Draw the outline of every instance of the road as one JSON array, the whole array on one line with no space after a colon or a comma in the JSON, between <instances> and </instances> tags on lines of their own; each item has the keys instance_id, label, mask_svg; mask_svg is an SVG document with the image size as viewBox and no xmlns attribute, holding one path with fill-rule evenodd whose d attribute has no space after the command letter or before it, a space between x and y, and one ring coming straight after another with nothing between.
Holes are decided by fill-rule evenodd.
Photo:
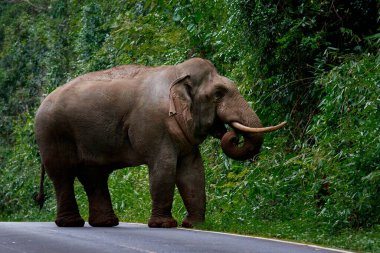
<instances>
[{"instance_id":1,"label":"road","mask_svg":"<svg viewBox=\"0 0 380 253\"><path fill-rule=\"evenodd\" d=\"M346 251L327 249L314 246L279 241L275 240L202 231L181 229L160 229L156 228L152 229L142 224L121 223L119 226L112 228L95 228L87 225L82 228L57 228L54 223L48 222L0 222L0 253L79 253L120 253L124 252L133 253L147 253L210 252L221 253L225 252L274 253L323 253L344 252Z\"/></svg>"}]
</instances>

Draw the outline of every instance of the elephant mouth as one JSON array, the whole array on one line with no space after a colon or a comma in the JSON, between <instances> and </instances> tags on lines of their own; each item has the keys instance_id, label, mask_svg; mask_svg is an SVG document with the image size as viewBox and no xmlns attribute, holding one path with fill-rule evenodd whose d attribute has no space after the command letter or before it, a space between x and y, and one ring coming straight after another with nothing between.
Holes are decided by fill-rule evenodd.
<instances>
[{"instance_id":1,"label":"elephant mouth","mask_svg":"<svg viewBox=\"0 0 380 253\"><path fill-rule=\"evenodd\" d=\"M210 129L212 130L208 133L212 136L218 139L222 139L222 138L227 131L227 129L224 122L217 117L216 118L213 123L213 124Z\"/></svg>"}]
</instances>

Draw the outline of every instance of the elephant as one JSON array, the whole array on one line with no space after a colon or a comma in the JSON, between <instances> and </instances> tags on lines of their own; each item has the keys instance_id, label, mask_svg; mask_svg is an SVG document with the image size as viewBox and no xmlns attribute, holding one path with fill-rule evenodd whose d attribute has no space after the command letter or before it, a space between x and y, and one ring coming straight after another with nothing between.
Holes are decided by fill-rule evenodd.
<instances>
[{"instance_id":1,"label":"elephant","mask_svg":"<svg viewBox=\"0 0 380 253\"><path fill-rule=\"evenodd\" d=\"M209 135L221 139L221 145L224 153L233 159L242 160L253 158L259 153L263 140L263 134L281 128L286 122L270 127L263 127L258 117L239 92L235 83L223 76L219 75L215 67L210 61L200 58L193 58L176 65L152 67L137 65L124 65L105 70L84 74L57 88L43 100L35 115L35 136L41 159L41 174L40 191L37 198L42 208L44 200L43 186L45 172L52 181L57 201L56 225L60 227L81 227L86 223L80 215L74 192L73 184L76 177L83 186L89 201L89 216L88 223L92 226L110 227L119 225L119 221L113 210L108 185L109 176L113 170L144 164L148 166L150 191L152 203L151 215L147 226L168 228L179 226L171 213L174 191L177 186L187 212L181 226L191 228L196 224L204 222L206 209L205 174L199 146ZM244 136L244 144L239 144L239 137Z\"/></svg>"}]
</instances>

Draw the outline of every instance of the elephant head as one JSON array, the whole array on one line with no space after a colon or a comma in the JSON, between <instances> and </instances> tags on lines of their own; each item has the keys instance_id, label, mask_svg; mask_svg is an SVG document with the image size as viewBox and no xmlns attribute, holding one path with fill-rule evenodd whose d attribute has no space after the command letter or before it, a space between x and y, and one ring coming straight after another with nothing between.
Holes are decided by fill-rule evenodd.
<instances>
[{"instance_id":1,"label":"elephant head","mask_svg":"<svg viewBox=\"0 0 380 253\"><path fill-rule=\"evenodd\" d=\"M170 110L169 115L175 117L182 130L189 141L194 144L200 143L205 139L208 134L221 139L221 145L222 149L226 155L236 160L244 160L252 158L259 153L263 140L263 133L274 131L286 125L285 121L277 126L263 127L257 115L250 107L238 90L235 84L227 78L218 74L216 69L212 63L204 59L194 58L176 66L176 75L178 78L171 84L170 91ZM244 141L242 145L239 144L238 134L243 135ZM224 124L227 124L233 129L228 132Z\"/></svg>"}]
</instances>

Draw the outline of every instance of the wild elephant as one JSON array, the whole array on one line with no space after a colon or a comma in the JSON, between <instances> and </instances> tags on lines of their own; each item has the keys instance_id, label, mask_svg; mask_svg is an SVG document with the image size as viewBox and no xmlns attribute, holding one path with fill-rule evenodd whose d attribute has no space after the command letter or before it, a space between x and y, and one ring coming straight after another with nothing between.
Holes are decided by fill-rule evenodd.
<instances>
[{"instance_id":1,"label":"wild elephant","mask_svg":"<svg viewBox=\"0 0 380 253\"><path fill-rule=\"evenodd\" d=\"M53 183L57 202L57 214L55 222L59 226L84 226L84 221L80 215L74 194L73 182L76 177L84 187L89 201L89 224L93 226L118 226L118 220L113 210L107 182L111 172L117 169L144 164L149 166L149 180L152 203L152 211L148 226L153 227L176 227L177 223L171 215L174 190L177 185L187 211L187 215L181 225L190 228L195 223L204 221L206 204L205 189L205 176L199 146L208 135L220 138L223 151L231 158L240 160L252 158L259 153L263 140L263 133L273 131L283 126L285 122L273 127L262 127L259 118L244 99L233 82L227 78L220 75L210 61L198 58L194 58L173 66L150 67L135 65L126 65L83 75L56 89L44 99L36 114L35 121L35 134L41 157L41 188L38 198L43 205L43 180L45 171ZM244 135L244 144L238 146L236 132ZM225 124L231 125L233 131L227 132Z\"/></svg>"}]
</instances>

